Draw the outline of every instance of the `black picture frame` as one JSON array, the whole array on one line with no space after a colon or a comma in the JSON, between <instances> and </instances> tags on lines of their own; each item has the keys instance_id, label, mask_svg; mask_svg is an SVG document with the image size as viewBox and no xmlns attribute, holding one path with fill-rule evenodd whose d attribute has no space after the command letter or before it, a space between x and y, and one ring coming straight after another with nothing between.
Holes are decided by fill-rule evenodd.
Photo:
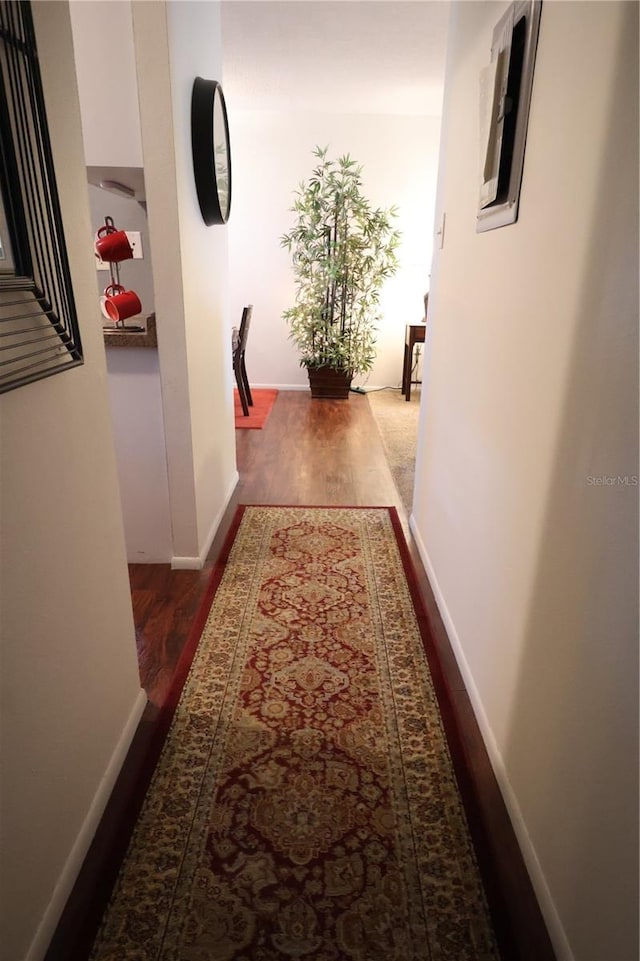
<instances>
[{"instance_id":1,"label":"black picture frame","mask_svg":"<svg viewBox=\"0 0 640 961\"><path fill-rule=\"evenodd\" d=\"M191 133L194 176L198 201L203 220L206 225L226 224L230 216L232 192L231 159L228 119L225 99L220 82L196 77L193 83L191 105Z\"/></svg>"}]
</instances>

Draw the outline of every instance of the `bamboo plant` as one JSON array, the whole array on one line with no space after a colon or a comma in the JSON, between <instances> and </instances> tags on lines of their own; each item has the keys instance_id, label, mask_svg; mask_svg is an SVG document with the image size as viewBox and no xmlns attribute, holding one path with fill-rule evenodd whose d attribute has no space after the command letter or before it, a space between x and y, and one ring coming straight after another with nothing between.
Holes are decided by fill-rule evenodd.
<instances>
[{"instance_id":1,"label":"bamboo plant","mask_svg":"<svg viewBox=\"0 0 640 961\"><path fill-rule=\"evenodd\" d=\"M386 280L396 272L398 264L396 253L400 240L400 233L392 227L392 221L397 215L396 208L374 209L362 192L362 168L348 154L331 161L327 156L328 148L315 147L314 155L319 161L308 181L301 183L295 192L293 211L297 216L295 227L281 238L281 245L291 253L296 287L295 305L286 310L283 315L290 328L290 337L301 352L301 365L310 369L323 367L344 371L351 377L371 370L375 357L375 342L379 311L380 292Z\"/></svg>"}]
</instances>

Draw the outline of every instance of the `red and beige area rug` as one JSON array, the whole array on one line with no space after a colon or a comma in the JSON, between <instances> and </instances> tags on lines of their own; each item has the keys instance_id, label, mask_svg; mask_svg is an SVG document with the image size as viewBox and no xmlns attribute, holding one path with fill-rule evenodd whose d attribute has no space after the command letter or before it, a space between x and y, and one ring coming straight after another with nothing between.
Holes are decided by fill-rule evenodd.
<instances>
[{"instance_id":1,"label":"red and beige area rug","mask_svg":"<svg viewBox=\"0 0 640 961\"><path fill-rule=\"evenodd\" d=\"M91 957L95 961L262 961L297 958L318 961L486 961L498 957L476 860L444 733L403 561L400 527L392 509L249 507L242 509L234 541Z\"/></svg>"}]
</instances>

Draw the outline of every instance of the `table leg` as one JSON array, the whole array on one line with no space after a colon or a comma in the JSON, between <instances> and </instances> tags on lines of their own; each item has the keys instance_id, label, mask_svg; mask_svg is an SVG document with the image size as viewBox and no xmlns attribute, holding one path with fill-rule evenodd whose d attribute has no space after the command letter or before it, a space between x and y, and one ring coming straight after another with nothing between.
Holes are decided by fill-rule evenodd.
<instances>
[{"instance_id":1,"label":"table leg","mask_svg":"<svg viewBox=\"0 0 640 961\"><path fill-rule=\"evenodd\" d=\"M410 402L411 396L412 367L413 359L413 355L414 343L412 337L410 345L405 345L406 357L405 363L406 371L406 380L405 401Z\"/></svg>"},{"instance_id":2,"label":"table leg","mask_svg":"<svg viewBox=\"0 0 640 961\"><path fill-rule=\"evenodd\" d=\"M411 386L410 382L411 378L411 351L408 344L405 342L404 349L403 374L402 379L402 393L407 395L407 400L410 400L410 392Z\"/></svg>"}]
</instances>

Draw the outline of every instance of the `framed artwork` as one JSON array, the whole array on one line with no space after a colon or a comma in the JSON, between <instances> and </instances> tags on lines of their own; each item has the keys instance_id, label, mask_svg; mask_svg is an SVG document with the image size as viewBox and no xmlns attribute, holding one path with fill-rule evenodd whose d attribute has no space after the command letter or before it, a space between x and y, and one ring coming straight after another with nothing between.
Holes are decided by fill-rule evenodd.
<instances>
[{"instance_id":1,"label":"framed artwork","mask_svg":"<svg viewBox=\"0 0 640 961\"><path fill-rule=\"evenodd\" d=\"M493 33L490 64L482 70L480 81L480 133L481 153L480 185L476 231L483 232L517 221L523 170L528 120L541 11L541 0L515 0L497 24Z\"/></svg>"}]
</instances>

